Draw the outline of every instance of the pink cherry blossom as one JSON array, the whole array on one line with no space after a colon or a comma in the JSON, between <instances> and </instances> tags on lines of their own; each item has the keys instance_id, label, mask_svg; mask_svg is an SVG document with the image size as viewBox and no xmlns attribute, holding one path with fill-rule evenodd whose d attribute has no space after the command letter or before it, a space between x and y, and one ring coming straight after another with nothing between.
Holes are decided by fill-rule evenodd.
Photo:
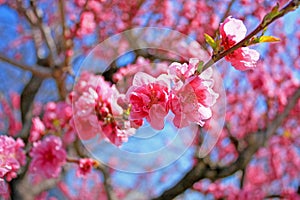
<instances>
[{"instance_id":1,"label":"pink cherry blossom","mask_svg":"<svg viewBox=\"0 0 300 200\"><path fill-rule=\"evenodd\" d=\"M235 44L236 43L240 42L246 35L247 30L245 26L242 21L231 17L232 16L228 16L220 26L220 32L222 39L222 46L223 44L225 48L229 48Z\"/></svg>"},{"instance_id":2,"label":"pink cherry blossom","mask_svg":"<svg viewBox=\"0 0 300 200\"><path fill-rule=\"evenodd\" d=\"M155 78L147 74L142 72L138 72L135 76L133 81L133 85L129 89L126 95L131 106L130 117L129 115L130 120L141 120L145 117L152 127L159 130L163 129L164 125L164 118L168 113L169 108L168 107L169 84L169 80L166 76L162 75L157 78Z\"/></svg>"},{"instance_id":3,"label":"pink cherry blossom","mask_svg":"<svg viewBox=\"0 0 300 200\"><path fill-rule=\"evenodd\" d=\"M66 151L62 146L62 142L60 138L56 136L50 136L45 138L41 141L35 142L30 152L30 157L31 155L32 160L29 167L30 168L30 172L34 174L38 174L44 176L45 178L49 178L58 177L61 171L62 166L65 164L66 160Z\"/></svg>"},{"instance_id":4,"label":"pink cherry blossom","mask_svg":"<svg viewBox=\"0 0 300 200\"><path fill-rule=\"evenodd\" d=\"M198 63L199 62L198 59L192 58L191 60L190 58L189 64L184 63L182 64L181 64L177 62L173 62L169 67L168 74L172 75L170 76L176 76L174 77L178 78L183 81L188 78L194 74L197 68L197 66L196 66Z\"/></svg>"},{"instance_id":5,"label":"pink cherry blossom","mask_svg":"<svg viewBox=\"0 0 300 200\"><path fill-rule=\"evenodd\" d=\"M175 126L179 128L185 127L192 123L196 123L203 126L206 120L212 116L212 112L210 107L215 103L218 96L212 89L205 85L205 80L202 80L200 77L196 76L190 78L189 81L178 90L174 92L171 101L171 109L175 116L173 121Z\"/></svg>"},{"instance_id":6,"label":"pink cherry blossom","mask_svg":"<svg viewBox=\"0 0 300 200\"><path fill-rule=\"evenodd\" d=\"M26 161L25 153L23 149L24 145L23 141L19 138L15 141L12 137L6 136L0 136L0 178L4 178L8 181L10 181L17 176L17 173L20 168L20 167L24 165Z\"/></svg>"},{"instance_id":7,"label":"pink cherry blossom","mask_svg":"<svg viewBox=\"0 0 300 200\"><path fill-rule=\"evenodd\" d=\"M39 117L34 117L32 120L32 127L31 127L29 140L30 142L34 142L38 140L42 137L43 134L45 134L45 126L42 121L41 121Z\"/></svg>"},{"instance_id":8,"label":"pink cherry blossom","mask_svg":"<svg viewBox=\"0 0 300 200\"><path fill-rule=\"evenodd\" d=\"M83 158L79 160L78 169L76 173L77 176L80 177L86 177L86 175L87 175L91 172L93 167L96 163L96 161L90 158Z\"/></svg>"},{"instance_id":9,"label":"pink cherry blossom","mask_svg":"<svg viewBox=\"0 0 300 200\"><path fill-rule=\"evenodd\" d=\"M90 139L100 134L100 138L107 139L112 143L118 146L127 141L130 135L134 134L134 129L130 127L130 122L125 120L125 116L124 109L118 104L118 100L125 96L120 94L114 85L112 86L104 80L102 76L96 76L84 71L75 87L76 92L71 96L74 104L74 124L82 140Z\"/></svg>"},{"instance_id":10,"label":"pink cherry blossom","mask_svg":"<svg viewBox=\"0 0 300 200\"><path fill-rule=\"evenodd\" d=\"M196 123L203 126L206 120L212 116L212 112L210 107L214 105L218 96L212 89L213 85L212 74L212 70L210 69L204 71L198 76L193 76L194 72L196 71L199 60L194 58L195 59L190 59L189 64L172 63L169 67L169 71L168 72L172 79L175 83L170 96L170 107L175 116L173 120L174 125L178 128L186 127L192 123Z\"/></svg>"},{"instance_id":11,"label":"pink cherry blossom","mask_svg":"<svg viewBox=\"0 0 300 200\"><path fill-rule=\"evenodd\" d=\"M47 131L49 133L56 134L60 134L62 137L64 145L68 144L74 141L75 139L75 130L74 130L71 122L73 113L72 112L72 108L70 104L65 102L60 101L62 102L49 102L46 104L42 122L45 126L46 130L42 131L43 132ZM31 133L36 135L36 132Z\"/></svg>"},{"instance_id":12,"label":"pink cherry blossom","mask_svg":"<svg viewBox=\"0 0 300 200\"><path fill-rule=\"evenodd\" d=\"M230 62L231 62L232 66L236 68L235 69L243 71L246 70L251 69L256 67L256 64L259 59L259 54L256 50L250 49L247 47L243 47L236 50L232 53L225 57L226 60Z\"/></svg>"},{"instance_id":13,"label":"pink cherry blossom","mask_svg":"<svg viewBox=\"0 0 300 200\"><path fill-rule=\"evenodd\" d=\"M230 48L240 41L245 37L247 29L241 20L235 19L230 16L225 19L225 20L220 26L219 30L220 32L222 41L221 44L224 48L226 50ZM230 54L224 57L227 61L231 62L232 66L236 68L238 70L247 70L256 67L256 64L259 58L259 53L255 50L250 49L247 47L243 47L236 50Z\"/></svg>"}]
</instances>

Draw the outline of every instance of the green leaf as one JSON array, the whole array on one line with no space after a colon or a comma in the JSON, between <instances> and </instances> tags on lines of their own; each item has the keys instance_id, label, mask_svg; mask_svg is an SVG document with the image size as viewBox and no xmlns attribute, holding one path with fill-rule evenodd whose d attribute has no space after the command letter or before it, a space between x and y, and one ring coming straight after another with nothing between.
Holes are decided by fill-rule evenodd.
<instances>
[{"instance_id":1,"label":"green leaf","mask_svg":"<svg viewBox=\"0 0 300 200\"><path fill-rule=\"evenodd\" d=\"M204 36L206 41L213 49L214 51L217 47L217 45L213 38L209 35L205 33L204 32Z\"/></svg>"},{"instance_id":2,"label":"green leaf","mask_svg":"<svg viewBox=\"0 0 300 200\"><path fill-rule=\"evenodd\" d=\"M280 41L280 39L276 37L272 36L261 36L259 39L259 43L270 42L276 42Z\"/></svg>"}]
</instances>

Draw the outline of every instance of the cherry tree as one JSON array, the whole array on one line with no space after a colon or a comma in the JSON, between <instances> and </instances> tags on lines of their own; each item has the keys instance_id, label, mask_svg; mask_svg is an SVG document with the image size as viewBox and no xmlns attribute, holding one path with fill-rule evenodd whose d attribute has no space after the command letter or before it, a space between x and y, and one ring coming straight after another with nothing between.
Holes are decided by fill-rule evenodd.
<instances>
[{"instance_id":1,"label":"cherry tree","mask_svg":"<svg viewBox=\"0 0 300 200\"><path fill-rule=\"evenodd\" d=\"M187 199L197 198L220 199L300 199L300 134L300 56L300 21L298 8L300 4L298 0L281 0L277 2L260 0L195 1L191 0L147 0L120 1L108 0L43 1L0 0L1 31L0 62L2 80L0 98L0 194L3 199ZM158 150L152 157L145 154L145 149ZM146 139L149 143L140 143Z\"/></svg>"}]
</instances>

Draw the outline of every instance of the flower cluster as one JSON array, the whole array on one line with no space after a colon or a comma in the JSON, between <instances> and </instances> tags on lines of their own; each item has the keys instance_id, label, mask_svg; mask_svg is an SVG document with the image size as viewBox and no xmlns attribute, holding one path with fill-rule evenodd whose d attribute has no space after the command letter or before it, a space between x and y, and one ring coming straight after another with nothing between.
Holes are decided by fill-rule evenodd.
<instances>
[{"instance_id":1,"label":"flower cluster","mask_svg":"<svg viewBox=\"0 0 300 200\"><path fill-rule=\"evenodd\" d=\"M10 181L17 176L17 172L20 168L20 167L24 165L26 161L25 153L23 149L24 145L23 141L19 138L15 141L12 137L6 136L0 136L0 179L4 179L4 178L8 181Z\"/></svg>"},{"instance_id":2,"label":"flower cluster","mask_svg":"<svg viewBox=\"0 0 300 200\"><path fill-rule=\"evenodd\" d=\"M52 134L57 135L61 135L63 139L63 143L66 145L69 144L75 140L75 132L72 123L72 109L70 104L65 102L48 102L44 108L44 114L42 120L38 117L34 117L32 120L32 126L30 132L30 136L29 138L30 142L34 142L39 140L45 135L49 133Z\"/></svg>"},{"instance_id":3,"label":"flower cluster","mask_svg":"<svg viewBox=\"0 0 300 200\"><path fill-rule=\"evenodd\" d=\"M221 35L221 40L222 38L221 44L224 48L226 50L230 48L240 41L245 37L247 30L245 26L241 20L235 19L230 16L225 19L225 20L220 26L219 30ZM225 57L227 61L231 62L232 66L236 68L238 70L247 70L255 67L257 62L259 58L259 54L256 50L250 49L247 47L241 47Z\"/></svg>"},{"instance_id":4,"label":"flower cluster","mask_svg":"<svg viewBox=\"0 0 300 200\"><path fill-rule=\"evenodd\" d=\"M87 140L95 137L106 138L112 143L118 146L127 141L129 136L133 135L136 129L143 125L145 119L154 129L161 130L165 127L165 118L171 110L174 115L174 125L178 128L182 128L188 126L192 123L198 124L202 126L212 115L211 107L215 104L218 94L213 91L212 69L209 69L199 75L195 75L196 70L199 63L199 59L191 59L189 64L172 63L165 71L156 78L144 72L137 72L132 79L132 84L128 89L125 95L119 93L118 89L104 80L102 76L93 75L88 72L83 72L74 88L74 92L70 94L74 107L74 120L76 127L81 139ZM139 61L143 63L148 61Z\"/></svg>"},{"instance_id":5,"label":"flower cluster","mask_svg":"<svg viewBox=\"0 0 300 200\"><path fill-rule=\"evenodd\" d=\"M172 63L169 67L168 75L163 74L156 78L144 73L139 72L134 76L133 84L129 89L126 95L131 106L129 119L141 122L145 118L153 128L160 130L164 128L164 119L170 109L175 115L173 122L177 128L182 128L194 123L203 126L206 120L212 116L211 108L215 103L219 95L212 90L213 84L211 68L198 76L194 74L197 68L199 60L195 59L191 59L189 64Z\"/></svg>"}]
</instances>

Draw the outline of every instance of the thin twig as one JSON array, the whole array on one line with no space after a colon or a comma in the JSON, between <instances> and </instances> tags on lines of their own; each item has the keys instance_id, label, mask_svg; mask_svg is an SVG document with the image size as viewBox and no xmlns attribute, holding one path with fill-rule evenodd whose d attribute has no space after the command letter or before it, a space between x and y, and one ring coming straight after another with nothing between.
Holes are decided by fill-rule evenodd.
<instances>
[{"instance_id":1,"label":"thin twig","mask_svg":"<svg viewBox=\"0 0 300 200\"><path fill-rule=\"evenodd\" d=\"M236 0L231 0L228 5L226 10L220 21L221 22L223 22L226 18L226 16L227 18L230 12L232 7ZM214 37L215 35L215 39L219 34L219 27L215 32Z\"/></svg>"}]
</instances>

